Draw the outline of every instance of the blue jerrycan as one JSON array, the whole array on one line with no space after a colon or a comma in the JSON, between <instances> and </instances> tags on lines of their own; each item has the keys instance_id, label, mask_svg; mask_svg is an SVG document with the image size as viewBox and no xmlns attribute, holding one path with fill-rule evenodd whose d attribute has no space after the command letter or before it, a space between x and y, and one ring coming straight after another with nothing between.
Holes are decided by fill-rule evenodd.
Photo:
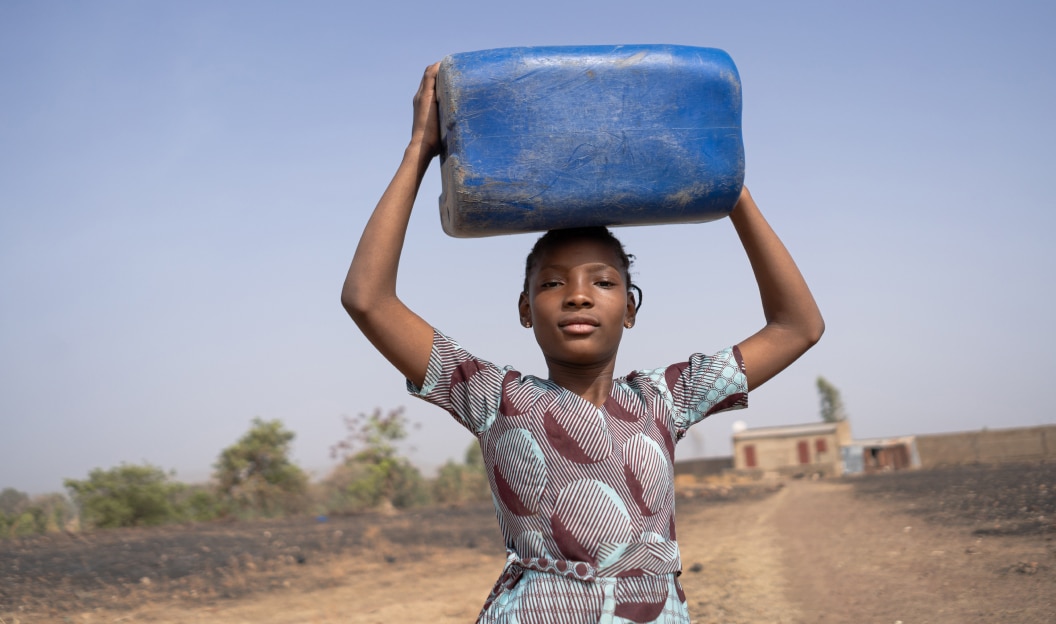
<instances>
[{"instance_id":1,"label":"blue jerrycan","mask_svg":"<svg viewBox=\"0 0 1056 624\"><path fill-rule=\"evenodd\" d=\"M721 218L731 211L743 185L744 155L741 127L741 92L738 71L727 53L718 49L669 45L596 46L507 48L454 54L442 59L437 85L441 131L441 221L446 234L457 237L477 237L595 225L611 226L703 222Z\"/></svg>"}]
</instances>

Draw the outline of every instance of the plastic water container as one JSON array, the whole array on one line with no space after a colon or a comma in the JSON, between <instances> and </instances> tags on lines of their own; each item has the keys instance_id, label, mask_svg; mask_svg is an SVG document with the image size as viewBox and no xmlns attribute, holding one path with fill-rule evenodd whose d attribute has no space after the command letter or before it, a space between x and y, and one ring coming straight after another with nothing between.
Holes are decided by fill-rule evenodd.
<instances>
[{"instance_id":1,"label":"plastic water container","mask_svg":"<svg viewBox=\"0 0 1056 624\"><path fill-rule=\"evenodd\" d=\"M632 225L703 222L721 218L731 211L743 185L744 155L741 127L741 95L739 75L730 56L719 49L666 45L599 46L507 48L455 54L442 60L437 81L441 131L441 219L445 232L456 237L476 237L593 225Z\"/></svg>"}]
</instances>

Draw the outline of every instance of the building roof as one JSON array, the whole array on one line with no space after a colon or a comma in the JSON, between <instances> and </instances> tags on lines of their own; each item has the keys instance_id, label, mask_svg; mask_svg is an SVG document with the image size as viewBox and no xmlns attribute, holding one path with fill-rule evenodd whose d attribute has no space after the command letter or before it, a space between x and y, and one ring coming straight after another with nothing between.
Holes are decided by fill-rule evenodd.
<instances>
[{"instance_id":1,"label":"building roof","mask_svg":"<svg viewBox=\"0 0 1056 624\"><path fill-rule=\"evenodd\" d=\"M915 442L916 436L911 435L909 436L903 436L883 438L855 439L845 444L845 446L880 447L891 446L901 444L907 444Z\"/></svg>"},{"instance_id":2,"label":"building roof","mask_svg":"<svg viewBox=\"0 0 1056 624\"><path fill-rule=\"evenodd\" d=\"M837 430L838 423L832 422L820 422L803 424L753 428L733 434L734 441L756 439L835 434Z\"/></svg>"}]
</instances>

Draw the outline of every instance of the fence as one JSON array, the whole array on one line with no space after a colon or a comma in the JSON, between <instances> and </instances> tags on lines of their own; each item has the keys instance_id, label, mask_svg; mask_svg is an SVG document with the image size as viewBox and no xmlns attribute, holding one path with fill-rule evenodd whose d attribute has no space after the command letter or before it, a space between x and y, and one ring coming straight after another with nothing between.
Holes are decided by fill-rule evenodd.
<instances>
[{"instance_id":1,"label":"fence","mask_svg":"<svg viewBox=\"0 0 1056 624\"><path fill-rule=\"evenodd\" d=\"M1056 460L1056 424L1025 428L986 430L946 434L918 435L916 441L922 468L930 468L938 466L972 463L992 463L1042 460L1047 459Z\"/></svg>"}]
</instances>

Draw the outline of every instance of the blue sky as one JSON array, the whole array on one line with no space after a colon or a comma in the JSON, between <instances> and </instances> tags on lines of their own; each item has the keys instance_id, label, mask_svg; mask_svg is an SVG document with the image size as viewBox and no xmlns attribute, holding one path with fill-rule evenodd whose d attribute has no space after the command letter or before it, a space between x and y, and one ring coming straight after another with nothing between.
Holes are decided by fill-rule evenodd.
<instances>
[{"instance_id":1,"label":"blue sky","mask_svg":"<svg viewBox=\"0 0 1056 624\"><path fill-rule=\"evenodd\" d=\"M425 469L461 455L471 438L438 409L406 396L401 378L364 340L339 306L338 292L361 229L402 155L409 134L411 98L426 64L453 52L522 45L666 43L723 48L737 63L743 86L746 183L806 274L827 320L827 334L815 349L752 396L750 409L703 422L679 447L681 457L727 454L734 419L755 427L817 420L816 378L822 374L840 389L858 438L1056 423L1046 388L1056 367L1054 329L1054 202L1048 182L1056 165L1055 7L1043 2L570 2L444 3L220 2L0 3L0 486L34 492L60 491L63 477L84 478L92 468L149 461L186 481L205 480L219 452L247 430L253 417L281 419L295 434L294 459L319 477L332 466L328 448L344 435L342 416L403 405L418 424L406 452ZM738 342L763 324L755 285L728 221L707 224L619 229L647 298L636 328L625 336L618 370L658 366ZM422 187L401 271L400 295L425 318L483 357L531 372L546 372L531 335L517 326L516 305L524 259L535 235L459 241L441 233L438 214L439 168L434 165Z\"/></svg>"}]
</instances>

